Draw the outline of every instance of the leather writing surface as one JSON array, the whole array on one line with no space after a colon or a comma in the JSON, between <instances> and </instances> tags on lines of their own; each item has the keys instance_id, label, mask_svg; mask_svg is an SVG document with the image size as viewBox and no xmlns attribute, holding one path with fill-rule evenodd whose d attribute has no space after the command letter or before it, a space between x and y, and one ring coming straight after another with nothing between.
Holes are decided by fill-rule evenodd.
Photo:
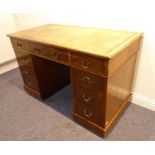
<instances>
[{"instance_id":1,"label":"leather writing surface","mask_svg":"<svg viewBox=\"0 0 155 155\"><path fill-rule=\"evenodd\" d=\"M49 25L46 25L22 31L12 34L8 36L16 37L29 40L42 42L49 44L76 50L81 52L82 53L90 54L98 56L103 57L111 58L112 57L118 53L122 51L120 50L125 47L129 44L135 39L139 38L142 34L143 33L135 32L123 31L117 30L113 30L97 28L83 27L74 26L70 26L51 24L47 24Z\"/></svg>"}]
</instances>

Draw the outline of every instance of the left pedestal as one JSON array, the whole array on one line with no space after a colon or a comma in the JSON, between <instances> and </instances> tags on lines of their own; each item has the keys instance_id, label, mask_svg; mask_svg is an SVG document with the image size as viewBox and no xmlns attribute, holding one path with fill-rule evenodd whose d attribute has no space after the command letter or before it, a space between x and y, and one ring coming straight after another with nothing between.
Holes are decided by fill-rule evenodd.
<instances>
[{"instance_id":1,"label":"left pedestal","mask_svg":"<svg viewBox=\"0 0 155 155\"><path fill-rule=\"evenodd\" d=\"M44 59L30 54L27 52L22 51L17 49L14 49L19 66L23 79L24 83L24 87L27 92L31 95L41 100L51 95L68 84L70 80L69 79L69 69L68 67L61 64Z\"/></svg>"}]
</instances>

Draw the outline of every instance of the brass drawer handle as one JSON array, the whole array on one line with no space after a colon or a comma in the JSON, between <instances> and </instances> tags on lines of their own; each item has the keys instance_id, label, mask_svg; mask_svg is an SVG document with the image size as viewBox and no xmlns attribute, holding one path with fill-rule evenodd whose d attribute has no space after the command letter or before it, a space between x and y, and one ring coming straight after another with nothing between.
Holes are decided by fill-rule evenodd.
<instances>
[{"instance_id":1,"label":"brass drawer handle","mask_svg":"<svg viewBox=\"0 0 155 155\"><path fill-rule=\"evenodd\" d=\"M92 79L87 76L84 76L82 79L82 81L88 83L88 84L92 83Z\"/></svg>"},{"instance_id":2,"label":"brass drawer handle","mask_svg":"<svg viewBox=\"0 0 155 155\"><path fill-rule=\"evenodd\" d=\"M89 102L93 99L92 98L87 96L86 94L82 94L82 97L84 101L88 103Z\"/></svg>"},{"instance_id":3,"label":"brass drawer handle","mask_svg":"<svg viewBox=\"0 0 155 155\"><path fill-rule=\"evenodd\" d=\"M93 64L90 62L86 62L82 60L81 59L81 64L82 68L87 69Z\"/></svg>"},{"instance_id":4,"label":"brass drawer handle","mask_svg":"<svg viewBox=\"0 0 155 155\"><path fill-rule=\"evenodd\" d=\"M83 112L85 117L90 118L92 115L92 113L88 113L85 109Z\"/></svg>"},{"instance_id":5,"label":"brass drawer handle","mask_svg":"<svg viewBox=\"0 0 155 155\"><path fill-rule=\"evenodd\" d=\"M40 48L35 47L34 50L35 51L40 52Z\"/></svg>"},{"instance_id":6,"label":"brass drawer handle","mask_svg":"<svg viewBox=\"0 0 155 155\"><path fill-rule=\"evenodd\" d=\"M27 70L25 70L24 73L27 74L30 72Z\"/></svg>"},{"instance_id":7,"label":"brass drawer handle","mask_svg":"<svg viewBox=\"0 0 155 155\"><path fill-rule=\"evenodd\" d=\"M30 80L27 80L27 83L30 87L32 84Z\"/></svg>"},{"instance_id":8,"label":"brass drawer handle","mask_svg":"<svg viewBox=\"0 0 155 155\"><path fill-rule=\"evenodd\" d=\"M59 54L61 53L54 51L53 50L52 57L55 59L57 59Z\"/></svg>"},{"instance_id":9,"label":"brass drawer handle","mask_svg":"<svg viewBox=\"0 0 155 155\"><path fill-rule=\"evenodd\" d=\"M23 69L22 69L24 73L24 74L28 74L29 73L29 69L27 67L23 67Z\"/></svg>"},{"instance_id":10,"label":"brass drawer handle","mask_svg":"<svg viewBox=\"0 0 155 155\"><path fill-rule=\"evenodd\" d=\"M22 48L22 44L21 43L17 43L17 47L20 48Z\"/></svg>"}]
</instances>

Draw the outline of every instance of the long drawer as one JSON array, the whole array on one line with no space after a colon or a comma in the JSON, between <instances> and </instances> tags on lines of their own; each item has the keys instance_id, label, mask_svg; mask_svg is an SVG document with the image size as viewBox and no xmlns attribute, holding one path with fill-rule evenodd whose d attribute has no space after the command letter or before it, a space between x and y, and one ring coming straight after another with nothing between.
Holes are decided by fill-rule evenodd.
<instances>
[{"instance_id":1,"label":"long drawer","mask_svg":"<svg viewBox=\"0 0 155 155\"><path fill-rule=\"evenodd\" d=\"M69 54L61 49L51 47L39 44L33 43L29 43L30 53L40 56L45 57L54 61L56 61L61 62L67 64L65 63L69 63Z\"/></svg>"}]
</instances>

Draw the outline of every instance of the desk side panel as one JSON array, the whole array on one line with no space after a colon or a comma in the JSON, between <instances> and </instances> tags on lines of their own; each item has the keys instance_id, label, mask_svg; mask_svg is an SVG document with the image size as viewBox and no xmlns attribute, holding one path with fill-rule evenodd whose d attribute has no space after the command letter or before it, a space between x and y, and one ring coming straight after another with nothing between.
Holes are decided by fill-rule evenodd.
<instances>
[{"instance_id":1,"label":"desk side panel","mask_svg":"<svg viewBox=\"0 0 155 155\"><path fill-rule=\"evenodd\" d=\"M137 54L136 54L131 57L131 58L127 60L127 62L118 69L112 76L108 78L107 96L106 109L106 129L108 130L114 125L116 121L125 109L129 103L131 95L131 91L132 87L134 73L136 60Z\"/></svg>"},{"instance_id":2,"label":"desk side panel","mask_svg":"<svg viewBox=\"0 0 155 155\"><path fill-rule=\"evenodd\" d=\"M108 76L112 76L120 67L126 63L127 60L128 62L128 58L129 59L134 55L136 54L139 49L142 42L142 37L139 38L133 42L128 46L121 52L111 59L109 60L108 67Z\"/></svg>"}]
</instances>

